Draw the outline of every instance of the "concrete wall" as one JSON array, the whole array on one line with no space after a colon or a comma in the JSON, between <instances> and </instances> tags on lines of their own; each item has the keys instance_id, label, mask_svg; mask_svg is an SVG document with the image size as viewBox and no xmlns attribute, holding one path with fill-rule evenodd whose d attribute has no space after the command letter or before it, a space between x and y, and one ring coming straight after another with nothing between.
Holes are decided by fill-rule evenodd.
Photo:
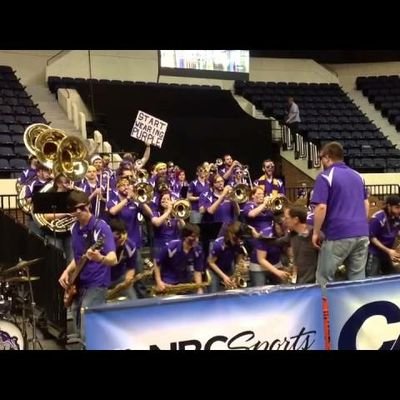
<instances>
[{"instance_id":1,"label":"concrete wall","mask_svg":"<svg viewBox=\"0 0 400 400\"><path fill-rule=\"evenodd\" d=\"M45 79L46 65L48 60L53 56L59 52L59 50L0 50L0 65L6 65L10 66L16 71L16 75L20 78L23 84L27 86L32 85L45 84Z\"/></svg>"},{"instance_id":2,"label":"concrete wall","mask_svg":"<svg viewBox=\"0 0 400 400\"><path fill-rule=\"evenodd\" d=\"M386 62L384 63L366 63L344 64L328 64L327 67L335 71L338 75L341 83L346 87L351 88L355 88L355 81L358 76L368 76L391 75L400 75L400 62Z\"/></svg>"}]
</instances>

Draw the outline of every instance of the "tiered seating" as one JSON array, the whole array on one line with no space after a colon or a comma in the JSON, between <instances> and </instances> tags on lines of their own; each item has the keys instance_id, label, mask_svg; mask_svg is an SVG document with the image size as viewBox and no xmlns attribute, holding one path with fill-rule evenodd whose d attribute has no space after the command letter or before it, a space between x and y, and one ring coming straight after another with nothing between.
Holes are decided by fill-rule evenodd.
<instances>
[{"instance_id":1,"label":"tiered seating","mask_svg":"<svg viewBox=\"0 0 400 400\"><path fill-rule=\"evenodd\" d=\"M48 85L49 89L52 93L56 93L59 88L76 88L77 84L80 84L85 82L90 83L94 85L101 84L105 84L127 86L141 85L156 86L168 86L185 89L186 88L193 88L213 90L220 90L222 87L215 85L195 85L171 83L172 84L165 83L161 83L136 81L107 80L109 79L92 79L76 78L66 77L48 76Z\"/></svg>"},{"instance_id":2,"label":"tiered seating","mask_svg":"<svg viewBox=\"0 0 400 400\"><path fill-rule=\"evenodd\" d=\"M262 110L264 115L282 121L286 114L287 98L292 95L299 107L302 121L299 125L299 132L306 141L310 141L319 146L333 140L341 142L345 148L346 161L353 167L362 172L372 172L397 171L398 167L391 163L386 162L385 157L391 157L396 160L400 156L400 152L383 134L372 121L366 117L341 88L338 84L330 83L316 83L256 82L236 81L234 86L236 94L241 95L254 104L258 110Z\"/></svg>"},{"instance_id":3,"label":"tiered seating","mask_svg":"<svg viewBox=\"0 0 400 400\"><path fill-rule=\"evenodd\" d=\"M25 128L33 123L48 123L41 112L33 102L30 95L25 90L25 88L15 74L11 67L7 66L0 66L0 170L3 176L20 170L26 168L28 154L23 142L23 135Z\"/></svg>"},{"instance_id":4,"label":"tiered seating","mask_svg":"<svg viewBox=\"0 0 400 400\"><path fill-rule=\"evenodd\" d=\"M387 118L391 124L395 126L397 131L400 132L400 77L396 75L389 76L378 76L358 77L356 80L356 88L362 91L363 95L367 97L370 103L374 105L376 110L380 110L383 117Z\"/></svg>"}]
</instances>

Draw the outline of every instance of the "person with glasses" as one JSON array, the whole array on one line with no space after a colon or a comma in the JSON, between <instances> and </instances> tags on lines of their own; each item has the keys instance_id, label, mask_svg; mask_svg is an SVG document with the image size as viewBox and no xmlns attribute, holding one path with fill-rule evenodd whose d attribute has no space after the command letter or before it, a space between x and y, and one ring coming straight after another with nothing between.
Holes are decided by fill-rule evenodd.
<instances>
[{"instance_id":1,"label":"person with glasses","mask_svg":"<svg viewBox=\"0 0 400 400\"><path fill-rule=\"evenodd\" d=\"M360 174L346 165L343 160L343 146L337 142L329 142L320 151L321 162L324 169L316 178L311 201L314 206L314 226L312 238L313 245L320 250L316 275L317 282L322 285L335 280L335 274L340 266L345 265L348 279L352 280L365 279L365 269L368 255L369 235L368 217L369 205L364 181ZM325 239L321 244L320 231L324 233Z\"/></svg>"},{"instance_id":2,"label":"person with glasses","mask_svg":"<svg viewBox=\"0 0 400 400\"><path fill-rule=\"evenodd\" d=\"M275 167L274 162L270 159L263 160L262 169L264 171L264 175L263 175L257 180L254 183L255 186L262 186L264 189L264 196L271 196L269 195L275 196L279 194L285 195L285 188L282 180L274 177Z\"/></svg>"},{"instance_id":3,"label":"person with glasses","mask_svg":"<svg viewBox=\"0 0 400 400\"><path fill-rule=\"evenodd\" d=\"M197 167L196 173L198 178L190 182L188 191L187 195L187 199L191 202L191 207L190 222L197 224L201 222L201 214L199 210L199 199L201 194L209 190L209 185L207 179L207 172L205 168L201 165Z\"/></svg>"},{"instance_id":4,"label":"person with glasses","mask_svg":"<svg viewBox=\"0 0 400 400\"><path fill-rule=\"evenodd\" d=\"M67 206L71 211L71 215L78 220L71 228L73 258L61 275L59 279L59 283L64 289L68 290L73 283L77 284L77 293L72 303L71 310L77 332L81 331L81 337L84 337L84 328L82 325L80 311L83 308L98 305L105 303L106 297L106 292L111 282L111 267L117 264L116 248L112 232L108 224L103 220L95 218L90 209L89 197L82 191L73 190L68 194L67 201ZM82 267L80 274L75 282L71 282L71 277L78 267ZM93 247L96 244L101 244L101 248L94 250Z\"/></svg>"}]
</instances>

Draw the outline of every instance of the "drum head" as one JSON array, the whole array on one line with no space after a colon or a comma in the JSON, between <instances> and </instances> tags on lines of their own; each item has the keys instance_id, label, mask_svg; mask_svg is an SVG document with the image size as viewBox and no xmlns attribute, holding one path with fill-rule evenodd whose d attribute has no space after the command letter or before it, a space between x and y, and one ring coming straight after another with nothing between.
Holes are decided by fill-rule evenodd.
<instances>
[{"instance_id":1,"label":"drum head","mask_svg":"<svg viewBox=\"0 0 400 400\"><path fill-rule=\"evenodd\" d=\"M0 350L24 350L24 343L21 331L15 324L4 320L0 320Z\"/></svg>"}]
</instances>

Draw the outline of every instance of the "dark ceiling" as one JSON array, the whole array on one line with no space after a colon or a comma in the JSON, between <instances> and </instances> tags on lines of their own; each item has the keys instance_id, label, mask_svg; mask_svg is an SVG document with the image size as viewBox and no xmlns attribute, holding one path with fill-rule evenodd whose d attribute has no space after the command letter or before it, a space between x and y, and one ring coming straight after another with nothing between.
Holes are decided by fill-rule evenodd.
<instances>
[{"instance_id":1,"label":"dark ceiling","mask_svg":"<svg viewBox=\"0 0 400 400\"><path fill-rule=\"evenodd\" d=\"M323 63L354 63L375 62L400 61L400 50L250 50L251 57L262 57L285 58L302 58L313 59L318 62Z\"/></svg>"}]
</instances>

